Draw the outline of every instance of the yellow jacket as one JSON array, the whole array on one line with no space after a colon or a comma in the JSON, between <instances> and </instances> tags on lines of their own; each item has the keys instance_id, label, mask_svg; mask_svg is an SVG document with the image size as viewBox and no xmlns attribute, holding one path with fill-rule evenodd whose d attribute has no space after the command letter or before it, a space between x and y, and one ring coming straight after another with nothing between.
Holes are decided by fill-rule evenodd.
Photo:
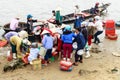
<instances>
[{"instance_id":1,"label":"yellow jacket","mask_svg":"<svg viewBox=\"0 0 120 80\"><path fill-rule=\"evenodd\" d=\"M10 38L10 42L14 45L16 45L17 56L21 56L21 52L20 47L21 47L22 39L19 37L17 36L13 36Z\"/></svg>"}]
</instances>

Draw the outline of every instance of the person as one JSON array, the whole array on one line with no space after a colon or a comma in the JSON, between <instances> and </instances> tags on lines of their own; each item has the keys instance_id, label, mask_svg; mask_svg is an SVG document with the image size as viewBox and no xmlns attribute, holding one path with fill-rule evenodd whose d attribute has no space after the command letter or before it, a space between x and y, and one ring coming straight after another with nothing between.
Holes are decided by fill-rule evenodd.
<instances>
[{"instance_id":1,"label":"person","mask_svg":"<svg viewBox=\"0 0 120 80\"><path fill-rule=\"evenodd\" d=\"M100 16L95 16L95 25L97 30L95 34L94 35L94 42L92 43L99 44L100 42L100 38L99 40L98 36L103 33L103 25L102 27L103 24L101 20L100 21Z\"/></svg>"},{"instance_id":2,"label":"person","mask_svg":"<svg viewBox=\"0 0 120 80\"><path fill-rule=\"evenodd\" d=\"M27 39L28 35L26 31L22 31L18 33L18 36L15 35L10 37L10 44L12 49L13 57L14 59L19 58L23 57L22 56L22 53L21 48L25 48L23 47L24 43L26 45L30 45L31 44ZM17 53L17 57L16 55Z\"/></svg>"},{"instance_id":3,"label":"person","mask_svg":"<svg viewBox=\"0 0 120 80\"><path fill-rule=\"evenodd\" d=\"M32 34L33 28L33 23L37 22L41 22L44 23L44 21L41 21L36 19L32 19L33 16L30 14L28 14L27 17L27 30L28 34Z\"/></svg>"},{"instance_id":4,"label":"person","mask_svg":"<svg viewBox=\"0 0 120 80\"><path fill-rule=\"evenodd\" d=\"M18 36L23 39L26 38L28 38L28 33L25 31L23 30L19 32L11 31L5 34L4 36L7 41L10 42L10 38L13 36Z\"/></svg>"},{"instance_id":5,"label":"person","mask_svg":"<svg viewBox=\"0 0 120 80\"><path fill-rule=\"evenodd\" d=\"M40 34L43 35L42 44L45 49L46 49L46 53L44 58L45 60L45 64L47 67L47 63L51 62L49 60L49 58L53 57L52 56L52 52L53 44L53 40L52 36L51 36L49 31L45 30L42 30L44 31Z\"/></svg>"},{"instance_id":6,"label":"person","mask_svg":"<svg viewBox=\"0 0 120 80\"><path fill-rule=\"evenodd\" d=\"M28 60L31 65L32 63L32 61L36 59L40 56L39 53L38 44L35 42L31 44L30 53L28 57Z\"/></svg>"},{"instance_id":7,"label":"person","mask_svg":"<svg viewBox=\"0 0 120 80\"><path fill-rule=\"evenodd\" d=\"M19 21L20 17L18 15L17 17L11 20L10 25L10 29L13 31L19 32L18 28L19 30Z\"/></svg>"},{"instance_id":8,"label":"person","mask_svg":"<svg viewBox=\"0 0 120 80\"><path fill-rule=\"evenodd\" d=\"M36 41L41 43L41 34L40 36L41 31L41 27L40 26L36 26L33 30L33 31L35 38Z\"/></svg>"},{"instance_id":9,"label":"person","mask_svg":"<svg viewBox=\"0 0 120 80\"><path fill-rule=\"evenodd\" d=\"M12 49L13 57L14 59L18 58L22 58L22 54L21 50L22 42L24 45L24 43L28 45L30 45L30 42L25 39L26 40L24 40L18 36L12 36L10 39L10 44ZM17 53L17 57L16 55Z\"/></svg>"},{"instance_id":10,"label":"person","mask_svg":"<svg viewBox=\"0 0 120 80\"><path fill-rule=\"evenodd\" d=\"M94 14L100 14L99 7L99 2L96 2L95 6L94 7Z\"/></svg>"},{"instance_id":11,"label":"person","mask_svg":"<svg viewBox=\"0 0 120 80\"><path fill-rule=\"evenodd\" d=\"M88 42L89 50L90 50L92 42L92 39L96 31L95 25L93 21L93 19L90 19L88 23L87 32L88 30Z\"/></svg>"},{"instance_id":12,"label":"person","mask_svg":"<svg viewBox=\"0 0 120 80\"><path fill-rule=\"evenodd\" d=\"M75 5L75 9L74 16L77 17L79 13L80 14L81 13L80 9L78 5Z\"/></svg>"},{"instance_id":13,"label":"person","mask_svg":"<svg viewBox=\"0 0 120 80\"><path fill-rule=\"evenodd\" d=\"M77 41L77 49L75 53L75 57L74 55L75 59L75 63L74 61L73 65L78 66L78 60L81 64L83 61L83 55L82 57L84 46L85 48L85 39L82 33L80 28L76 28L75 31L77 35L75 39L74 40L76 43ZM80 59L79 60L79 58L80 58Z\"/></svg>"},{"instance_id":14,"label":"person","mask_svg":"<svg viewBox=\"0 0 120 80\"><path fill-rule=\"evenodd\" d=\"M62 24L62 17L60 13L60 9L61 11L60 7L58 7L55 12L55 15L56 23L58 26Z\"/></svg>"},{"instance_id":15,"label":"person","mask_svg":"<svg viewBox=\"0 0 120 80\"><path fill-rule=\"evenodd\" d=\"M75 16L74 27L75 28L81 27L81 23L85 20L84 17L83 13L81 12L78 5L75 5L75 9L74 16Z\"/></svg>"},{"instance_id":16,"label":"person","mask_svg":"<svg viewBox=\"0 0 120 80\"><path fill-rule=\"evenodd\" d=\"M72 48L73 38L77 36L71 31L71 26L67 25L64 30L63 35L62 33L61 39L63 43L63 58L71 58Z\"/></svg>"},{"instance_id":17,"label":"person","mask_svg":"<svg viewBox=\"0 0 120 80\"><path fill-rule=\"evenodd\" d=\"M55 10L53 10L52 13L52 18L55 19Z\"/></svg>"},{"instance_id":18,"label":"person","mask_svg":"<svg viewBox=\"0 0 120 80\"><path fill-rule=\"evenodd\" d=\"M9 31L11 32L6 33L4 36L7 41L10 42L10 37L15 36L15 35L18 36L18 33L14 31Z\"/></svg>"},{"instance_id":19,"label":"person","mask_svg":"<svg viewBox=\"0 0 120 80\"><path fill-rule=\"evenodd\" d=\"M85 45L86 43L85 48L85 53L86 55L85 58L91 57L90 56L88 44L88 30L87 29L88 23L89 22L85 21L81 23L81 31L85 39Z\"/></svg>"}]
</instances>

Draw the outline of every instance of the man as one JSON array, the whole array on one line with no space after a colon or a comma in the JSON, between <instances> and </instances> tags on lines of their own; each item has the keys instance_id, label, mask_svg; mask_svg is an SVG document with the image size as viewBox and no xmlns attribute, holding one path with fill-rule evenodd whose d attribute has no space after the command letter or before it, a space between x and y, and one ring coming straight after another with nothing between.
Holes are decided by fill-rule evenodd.
<instances>
[{"instance_id":1,"label":"man","mask_svg":"<svg viewBox=\"0 0 120 80\"><path fill-rule=\"evenodd\" d=\"M16 30L20 27L18 26L20 17L18 15L17 17L11 20L10 25L10 29L14 31L19 32Z\"/></svg>"},{"instance_id":2,"label":"man","mask_svg":"<svg viewBox=\"0 0 120 80\"><path fill-rule=\"evenodd\" d=\"M94 42L92 43L99 44L100 42L100 38L99 40L98 36L103 33L103 25L102 27L103 24L101 20L100 21L100 16L95 16L95 24L97 31L94 35Z\"/></svg>"},{"instance_id":3,"label":"man","mask_svg":"<svg viewBox=\"0 0 120 80\"><path fill-rule=\"evenodd\" d=\"M33 30L33 23L37 22L41 22L44 23L44 21L40 21L39 19L39 21L36 19L32 19L33 16L30 14L28 14L27 17L27 28L28 34L31 34Z\"/></svg>"}]
</instances>

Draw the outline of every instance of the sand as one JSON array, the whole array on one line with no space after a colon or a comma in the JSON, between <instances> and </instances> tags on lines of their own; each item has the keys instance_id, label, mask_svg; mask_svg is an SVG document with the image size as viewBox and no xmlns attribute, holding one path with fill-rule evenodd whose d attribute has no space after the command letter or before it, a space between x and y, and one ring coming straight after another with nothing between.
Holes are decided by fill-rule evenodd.
<instances>
[{"instance_id":1,"label":"sand","mask_svg":"<svg viewBox=\"0 0 120 80\"><path fill-rule=\"evenodd\" d=\"M120 57L118 57L111 54L115 52L119 54L120 54L120 45L119 47L120 39L120 31L118 30L117 29L118 38L116 41L107 39L104 37L104 33L98 37L102 38L101 39L102 43L101 43L98 45L99 49L103 52L96 53L90 52L91 56L90 58L86 59L84 57L83 62L84 63L79 63L79 66L73 66L73 70L71 72L61 71L59 68L59 60L57 60L54 62L53 62L47 66L43 66L41 70L32 70L30 65L28 65L25 67L17 69L13 71L9 71L5 73L3 71L3 67L7 62L6 55L1 55L0 58L0 80L120 80L120 75L119 71L120 67ZM0 54L8 52L7 51L7 47L3 47L5 48L0 48ZM113 69L116 68L117 70L116 72L112 73L111 70ZM82 70L81 71L81 72L78 71Z\"/></svg>"}]
</instances>

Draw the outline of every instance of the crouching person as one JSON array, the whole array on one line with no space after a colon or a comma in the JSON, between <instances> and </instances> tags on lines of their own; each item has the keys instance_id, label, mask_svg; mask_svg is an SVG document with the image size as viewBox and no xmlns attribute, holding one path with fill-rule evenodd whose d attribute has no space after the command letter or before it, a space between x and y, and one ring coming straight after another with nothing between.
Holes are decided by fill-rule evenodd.
<instances>
[{"instance_id":1,"label":"crouching person","mask_svg":"<svg viewBox=\"0 0 120 80\"><path fill-rule=\"evenodd\" d=\"M32 63L32 61L39 58L39 53L38 44L34 42L34 43L31 44L30 53L28 57L28 60L31 65Z\"/></svg>"},{"instance_id":2,"label":"crouching person","mask_svg":"<svg viewBox=\"0 0 120 80\"><path fill-rule=\"evenodd\" d=\"M75 53L75 63L74 61L73 65L78 66L78 60L81 64L83 61L83 55L82 57L83 53L83 50L85 46L86 42L85 44L85 40L80 28L76 28L76 30L75 30L77 35L75 39L75 42L77 42L77 49ZM79 60L79 58L80 58L80 59Z\"/></svg>"},{"instance_id":3,"label":"crouching person","mask_svg":"<svg viewBox=\"0 0 120 80\"><path fill-rule=\"evenodd\" d=\"M21 50L22 44L25 44L30 45L30 42L28 40L20 38L21 37L16 36L12 36L10 39L10 44L12 49L13 57L14 59L18 58L22 58L22 54ZM16 55L17 53L17 57Z\"/></svg>"}]
</instances>

